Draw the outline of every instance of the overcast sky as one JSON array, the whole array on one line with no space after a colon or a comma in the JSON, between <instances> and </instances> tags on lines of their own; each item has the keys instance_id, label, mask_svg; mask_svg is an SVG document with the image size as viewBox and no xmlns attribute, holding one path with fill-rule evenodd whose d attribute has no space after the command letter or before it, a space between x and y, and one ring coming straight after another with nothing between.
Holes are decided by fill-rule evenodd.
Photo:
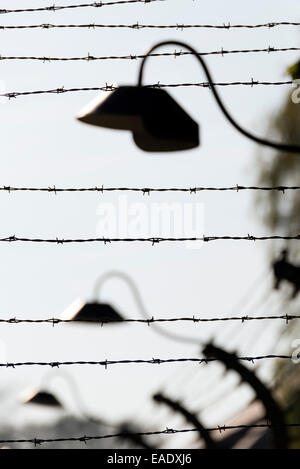
<instances>
[{"instance_id":1,"label":"overcast sky","mask_svg":"<svg viewBox=\"0 0 300 469\"><path fill-rule=\"evenodd\" d=\"M170 92L201 126L201 146L195 150L173 154L146 154L135 147L130 134L88 126L76 121L75 116L98 92L88 92L20 97L0 104L1 140L0 185L76 187L102 185L106 186L177 187L243 185L256 183L258 147L237 133L225 120L216 105L208 88L172 88ZM206 244L200 249L188 249L182 244L139 245L135 244L97 245L0 244L1 317L57 317L77 298L91 298L94 283L98 276L110 270L119 270L130 275L136 282L150 316L223 315L231 313L253 283L267 268L267 243L219 241ZM297 27L279 27L270 29L236 30L194 29L185 30L65 29L0 31L1 56L72 56L141 54L158 41L172 38L187 41L200 51L300 46ZM176 343L163 339L149 327L135 324L102 328L40 325L1 325L0 337L7 345L7 361L36 361L159 358L199 356L200 346ZM132 24L187 24L260 23L278 21L299 21L297 1L251 3L234 0L220 1L167 0L157 3L78 9L53 12L0 15L0 24L77 23ZM136 417L150 399L151 394L168 381L174 395L187 399L198 394L198 390L212 371L199 372L198 365L115 366L108 369L76 367L67 369L78 383L86 408L109 421ZM0 198L0 236L80 238L96 236L101 203L113 203L117 210L122 202L119 194L97 194L1 193ZM4 61L0 63L0 79L8 91L100 86L107 84L136 84L140 61L107 60L91 62L62 62ZM261 235L267 233L254 208L253 193L209 193L196 194L154 194L149 197L136 193L126 195L126 204L142 202L149 211L152 203L202 204L204 211L203 235ZM285 69L299 57L298 52L244 54L208 56L206 60L216 81L286 80ZM236 87L219 88L222 97L237 120L246 127L260 135L266 135L269 117L279 108L289 91L288 87ZM144 80L148 83L177 83L206 81L195 59L188 57L149 59ZM42 381L46 369L21 368L15 370L3 369L1 384L14 385L10 405L11 420L18 421L25 416L14 402L20 389ZM112 303L125 317L139 317L139 312L126 285L117 279L108 281L102 292L102 299ZM224 332L225 326L174 324L169 330L198 338L203 342ZM46 0L0 1L1 8L35 7L49 4ZM52 387L72 409L76 407L66 384L52 381ZM234 344L235 335L229 334L222 344L227 349L245 344L244 340ZM221 423L216 414L207 411L204 416L207 423ZM265 353L267 339L256 344L255 354ZM262 279L260 287L262 294L269 289L270 282ZM267 311L273 313L277 307L276 297ZM156 422L159 427L170 426L170 421ZM215 382L213 389L207 388L208 396L219 387ZM254 290L250 296L254 300L261 292ZM248 308L249 296L240 307ZM77 1L65 0L60 4L73 4ZM26 412L26 419L34 418L33 413ZM258 328L248 326L253 335ZM184 376L196 377L187 382Z\"/></svg>"}]
</instances>

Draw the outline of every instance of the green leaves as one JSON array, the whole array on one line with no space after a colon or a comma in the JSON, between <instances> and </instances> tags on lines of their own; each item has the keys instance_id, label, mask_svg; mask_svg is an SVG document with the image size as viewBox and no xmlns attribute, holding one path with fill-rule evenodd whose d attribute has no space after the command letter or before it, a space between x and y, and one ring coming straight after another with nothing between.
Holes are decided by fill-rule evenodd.
<instances>
[{"instance_id":1,"label":"green leaves","mask_svg":"<svg viewBox=\"0 0 300 469\"><path fill-rule=\"evenodd\" d=\"M292 77L293 80L300 79L300 61L299 61L287 69L288 74Z\"/></svg>"}]
</instances>

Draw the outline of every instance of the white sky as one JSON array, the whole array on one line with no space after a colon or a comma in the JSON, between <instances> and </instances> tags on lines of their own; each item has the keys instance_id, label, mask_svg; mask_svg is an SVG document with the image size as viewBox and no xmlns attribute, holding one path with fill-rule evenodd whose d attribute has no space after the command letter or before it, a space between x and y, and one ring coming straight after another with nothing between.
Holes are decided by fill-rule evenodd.
<instances>
[{"instance_id":1,"label":"white sky","mask_svg":"<svg viewBox=\"0 0 300 469\"><path fill-rule=\"evenodd\" d=\"M240 135L224 120L207 88L180 88L169 91L201 125L201 148L188 152L168 155L143 153L134 146L130 134L91 127L77 122L74 117L83 106L98 93L91 92L21 97L0 106L1 137L0 184L22 186L166 186L184 186L251 184L255 181L257 147ZM47 245L1 244L0 249L1 317L42 317L57 316L78 297L90 298L96 277L111 269L123 271L135 279L150 315L160 316L195 315L223 315L230 312L264 268L267 243L227 242L210 243L199 250L188 250L179 244L150 246L133 244L113 245ZM82 30L46 30L0 31L1 55L73 56L88 55L115 55L143 53L157 41L174 38L189 42L198 50L238 49L299 46L299 32L296 26L256 30ZM198 347L166 341L141 324L98 329L86 327L17 326L1 325L0 338L7 343L7 361L44 361L198 356ZM256 23L299 19L297 0L250 2L212 0L208 2L187 0L169 0L147 5L132 5L53 12L1 15L0 24L75 23L147 23L152 24L197 23ZM174 396L196 395L205 373L184 389L184 373L191 373L197 366L173 365L149 366L114 366L107 370L83 367L68 369L78 383L87 408L110 421L135 417L162 382L174 380ZM0 236L95 237L100 201L118 203L118 194L8 194L0 195ZM9 92L64 87L102 86L106 83L135 84L140 61L124 61L41 63L27 61L2 61L0 65L0 77ZM251 209L253 194L243 193L207 193L194 196L175 194L152 195L148 198L138 194L128 196L129 202L201 202L205 204L205 235L260 234L267 232ZM300 56L296 53L273 53L206 57L215 81L263 80L274 81L285 79L284 70ZM261 135L265 134L268 117L279 108L289 90L284 87L229 87L220 89L221 96L240 123ZM191 57L149 59L146 70L146 82L153 83L197 82L206 80L196 61ZM131 295L121 282L112 280L104 287L103 298L113 303L124 315L139 317ZM23 386L40 382L46 370L34 368L1 371L2 383L13 384L16 392ZM201 341L209 340L213 330L221 332L226 326L209 327L177 324L171 330L195 336L197 330ZM39 0L11 1L0 1L0 8L37 7L50 2ZM205 421L221 424L217 415L206 412ZM268 339L257 344L255 354L264 353ZM16 407L12 419L19 422L21 411ZM63 385L61 394L72 399ZM160 421L159 427L170 426L168 421ZM233 344L228 340L222 345L229 349ZM77 3L71 0L63 0L60 4ZM26 420L34 417L26 413Z\"/></svg>"}]
</instances>

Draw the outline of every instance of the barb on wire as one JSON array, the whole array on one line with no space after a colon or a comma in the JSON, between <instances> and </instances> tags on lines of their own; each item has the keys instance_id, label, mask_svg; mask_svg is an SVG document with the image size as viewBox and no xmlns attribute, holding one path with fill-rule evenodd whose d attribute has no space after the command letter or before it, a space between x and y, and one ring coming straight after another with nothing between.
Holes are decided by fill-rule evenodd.
<instances>
[{"instance_id":1,"label":"barb on wire","mask_svg":"<svg viewBox=\"0 0 300 469\"><path fill-rule=\"evenodd\" d=\"M264 320L268 321L279 320L283 320L288 325L290 321L300 319L300 315L291 315L285 314L283 315L259 316L252 316L248 315L223 317L207 317L209 318L195 316L191 317L156 318L153 316L148 319L140 319L130 318L124 319L120 322L127 323L140 323L149 326L153 323L163 323L186 322L194 323L221 322L236 321L244 323L255 321L260 321ZM26 323L33 324L50 324L54 326L58 324L77 323L78 321L71 319L62 319L54 317L42 319L25 319L14 317L8 318L9 319L0 318L0 323L15 324L22 324ZM112 323L108 320L87 320L84 322L90 322L95 325L103 325Z\"/></svg>"},{"instance_id":2,"label":"barb on wire","mask_svg":"<svg viewBox=\"0 0 300 469\"><path fill-rule=\"evenodd\" d=\"M91 29L131 29L135 30L148 29L169 29L181 31L188 29L223 29L227 30L234 29L250 29L267 28L269 29L280 26L300 26L300 22L278 21L280 22L272 22L260 24L236 24L224 23L220 25L206 24L186 24L180 23L164 25L154 24L141 24L138 22L131 24L99 24L95 23L83 24L54 24L48 23L25 25L0 25L0 30L27 29L58 29L62 28ZM2 13L1 9L0 13Z\"/></svg>"},{"instance_id":3,"label":"barb on wire","mask_svg":"<svg viewBox=\"0 0 300 469\"><path fill-rule=\"evenodd\" d=\"M8 56L0 55L0 60L4 61L15 60L27 61L28 60L40 61L44 63L48 62L67 61L84 61L88 62L106 60L132 60L143 59L147 57L173 57L175 58L183 56L196 55L190 51L175 50L172 52L141 54L115 55L107 56L95 56L88 53L86 56L68 57L33 56ZM269 53L281 52L300 51L300 47L296 47L278 48L270 46L266 48L256 49L242 49L226 50L222 48L220 50L210 51L205 51L197 52L197 55L201 56L218 55L224 56L234 54L264 53L271 54Z\"/></svg>"},{"instance_id":4,"label":"barb on wire","mask_svg":"<svg viewBox=\"0 0 300 469\"><path fill-rule=\"evenodd\" d=\"M96 1L92 3L81 4L67 5L57 5L53 4L49 6L34 8L11 9L7 9L1 8L0 10L0 14L17 13L29 12L50 11L54 12L56 11L68 9L87 8L91 7L98 8L108 6L131 4L141 3L145 4L149 3L165 1L166 0L119 0L117 1L112 1L106 2L100 1Z\"/></svg>"},{"instance_id":5,"label":"barb on wire","mask_svg":"<svg viewBox=\"0 0 300 469\"><path fill-rule=\"evenodd\" d=\"M64 86L52 89L44 90L23 91L23 92L14 91L0 94L0 97L4 97L9 99L16 98L22 96L46 94L63 94L72 92L93 91L101 91L110 92L118 88L117 86L111 85L106 84L105 86L93 87L69 88L65 88ZM255 86L274 86L293 85L293 80L272 82L264 81L253 80L243 82L242 81L232 82L218 82L214 83L214 86L220 86L224 87L229 86L248 86L252 88ZM210 84L208 82L190 83L183 83L163 84L159 82L154 84L149 85L145 85L145 87L156 88L168 88L191 87L195 87L210 88Z\"/></svg>"},{"instance_id":6,"label":"barb on wire","mask_svg":"<svg viewBox=\"0 0 300 469\"><path fill-rule=\"evenodd\" d=\"M287 191L299 190L300 186L245 186L237 184L235 186L221 187L185 187L181 188L177 187L155 187L157 188L149 187L106 187L102 186L71 188L60 188L55 186L41 187L16 187L8 185L0 187L0 191L9 193L14 192L46 192L55 194L65 192L97 192L101 193L108 192L138 192L149 195L156 192L180 192L187 193L191 195L198 192L213 191L232 191L237 193L241 191L249 190L256 191L277 191L284 194Z\"/></svg>"},{"instance_id":7,"label":"barb on wire","mask_svg":"<svg viewBox=\"0 0 300 469\"><path fill-rule=\"evenodd\" d=\"M105 439L124 437L128 435L135 436L147 436L180 434L197 432L197 428L181 429L174 429L166 427L164 430L139 432L135 433L127 432L94 436L88 436L86 435L78 437L53 438L49 439L38 438L26 439L1 439L0 444L16 444L27 443L32 444L35 446L39 446L46 443L73 442L81 442L85 444L89 441L93 441ZM274 428L274 425L267 423L265 424L239 425L221 425L214 427L205 429L206 432L217 432L222 433L231 430L254 429L265 429ZM289 428L300 428L300 423L290 423L283 426Z\"/></svg>"},{"instance_id":8,"label":"barb on wire","mask_svg":"<svg viewBox=\"0 0 300 469\"><path fill-rule=\"evenodd\" d=\"M152 237L146 238L109 238L105 237L95 238L79 238L75 239L65 238L34 238L18 237L14 235L3 238L0 238L0 242L4 242L13 243L11 242L36 243L64 244L79 243L103 243L104 245L112 243L134 242L141 243L149 243L153 245L165 242L197 242L195 241L208 242L221 240L242 241L256 241L279 240L300 240L300 234L293 236L281 236L277 235L269 236L254 236L249 234L246 236L213 236L193 237L171 238Z\"/></svg>"},{"instance_id":9,"label":"barb on wire","mask_svg":"<svg viewBox=\"0 0 300 469\"><path fill-rule=\"evenodd\" d=\"M42 362L31 361L25 362L14 362L0 363L0 368L7 368L30 367L35 366L56 368L68 366L97 366L107 368L112 365L121 365L146 364L155 365L175 363L195 363L199 365L206 364L213 362L218 361L218 358L210 357L201 358L178 358L162 359L158 358L146 359L133 359L113 360L91 361L64 361ZM256 361L275 359L290 360L294 357L291 355L281 355L269 354L269 355L242 357L234 356L233 360L245 361L253 364Z\"/></svg>"}]
</instances>

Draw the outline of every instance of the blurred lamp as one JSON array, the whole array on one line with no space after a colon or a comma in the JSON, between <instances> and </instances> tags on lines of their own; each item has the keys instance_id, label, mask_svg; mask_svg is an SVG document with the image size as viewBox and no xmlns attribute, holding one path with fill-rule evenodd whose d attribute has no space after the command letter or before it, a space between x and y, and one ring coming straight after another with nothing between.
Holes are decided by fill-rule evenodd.
<instances>
[{"instance_id":1,"label":"blurred lamp","mask_svg":"<svg viewBox=\"0 0 300 469\"><path fill-rule=\"evenodd\" d=\"M194 148L199 145L198 129L198 125L177 103L166 91L159 89L141 87L123 86L113 91L105 98L92 103L81 112L77 118L83 122L97 126L123 130L128 130L132 132L134 140L138 147L145 151L153 152L164 151L176 151Z\"/></svg>"},{"instance_id":2,"label":"blurred lamp","mask_svg":"<svg viewBox=\"0 0 300 469\"><path fill-rule=\"evenodd\" d=\"M79 300L77 300L69 307L65 311L63 315L63 319L67 320L71 320L75 322L86 323L110 323L121 322L124 320L121 316L111 305L103 303L95 302L85 303Z\"/></svg>"},{"instance_id":3,"label":"blurred lamp","mask_svg":"<svg viewBox=\"0 0 300 469\"><path fill-rule=\"evenodd\" d=\"M65 405L58 399L55 394L44 390L48 388L49 382L53 380L56 375L66 383L72 396L72 400L76 406L77 411L85 420L99 423L103 422L93 417L87 412L77 383L72 374L70 374L65 370L60 370L56 373L52 370L44 376L43 384L38 388L33 389L35 390L30 389L22 393L21 400L22 404L34 404L58 409L62 410L66 409ZM69 403L66 400L66 405Z\"/></svg>"},{"instance_id":4,"label":"blurred lamp","mask_svg":"<svg viewBox=\"0 0 300 469\"><path fill-rule=\"evenodd\" d=\"M85 317L89 317L92 312L91 305L96 305L95 307L97 312L92 319L87 319L87 322L97 323L102 322L120 323L125 321L114 309L111 305L100 303L84 303L78 300L66 310L64 314L64 319L76 318L79 314L79 321L85 322ZM139 290L133 279L123 272L117 271L108 271L97 279L94 289L94 298L98 298L104 284L111 279L119 279L126 283L133 295L137 307L142 317L145 321L151 321L152 317L148 314ZM161 329L154 321L151 325L151 329L166 338L173 340L191 344L192 343L199 345L199 339L197 338L187 337ZM85 315L83 314L85 306L87 311ZM105 314L109 313L109 315L105 321ZM96 315L98 319L93 319Z\"/></svg>"},{"instance_id":5,"label":"blurred lamp","mask_svg":"<svg viewBox=\"0 0 300 469\"><path fill-rule=\"evenodd\" d=\"M138 83L137 87L129 86L123 86L113 91L104 99L94 101L84 108L77 117L80 121L94 125L113 129L128 130L132 132L135 143L142 150L152 152L162 152L186 150L199 146L198 125L177 103L166 91L158 88L145 87L142 85L145 62L159 46L173 45L185 48L196 57L205 72L209 86L220 109L228 121L243 135L259 144L290 153L300 153L300 146L276 143L256 136L243 128L234 120L225 107L216 89L209 71L203 58L192 46L178 41L164 41L157 44L146 53L141 64Z\"/></svg>"},{"instance_id":6,"label":"blurred lamp","mask_svg":"<svg viewBox=\"0 0 300 469\"><path fill-rule=\"evenodd\" d=\"M37 391L32 393L26 398L23 401L24 404L32 404L46 406L56 408L63 408L62 404L59 401L53 394L45 391L40 390L42 391Z\"/></svg>"}]
</instances>

